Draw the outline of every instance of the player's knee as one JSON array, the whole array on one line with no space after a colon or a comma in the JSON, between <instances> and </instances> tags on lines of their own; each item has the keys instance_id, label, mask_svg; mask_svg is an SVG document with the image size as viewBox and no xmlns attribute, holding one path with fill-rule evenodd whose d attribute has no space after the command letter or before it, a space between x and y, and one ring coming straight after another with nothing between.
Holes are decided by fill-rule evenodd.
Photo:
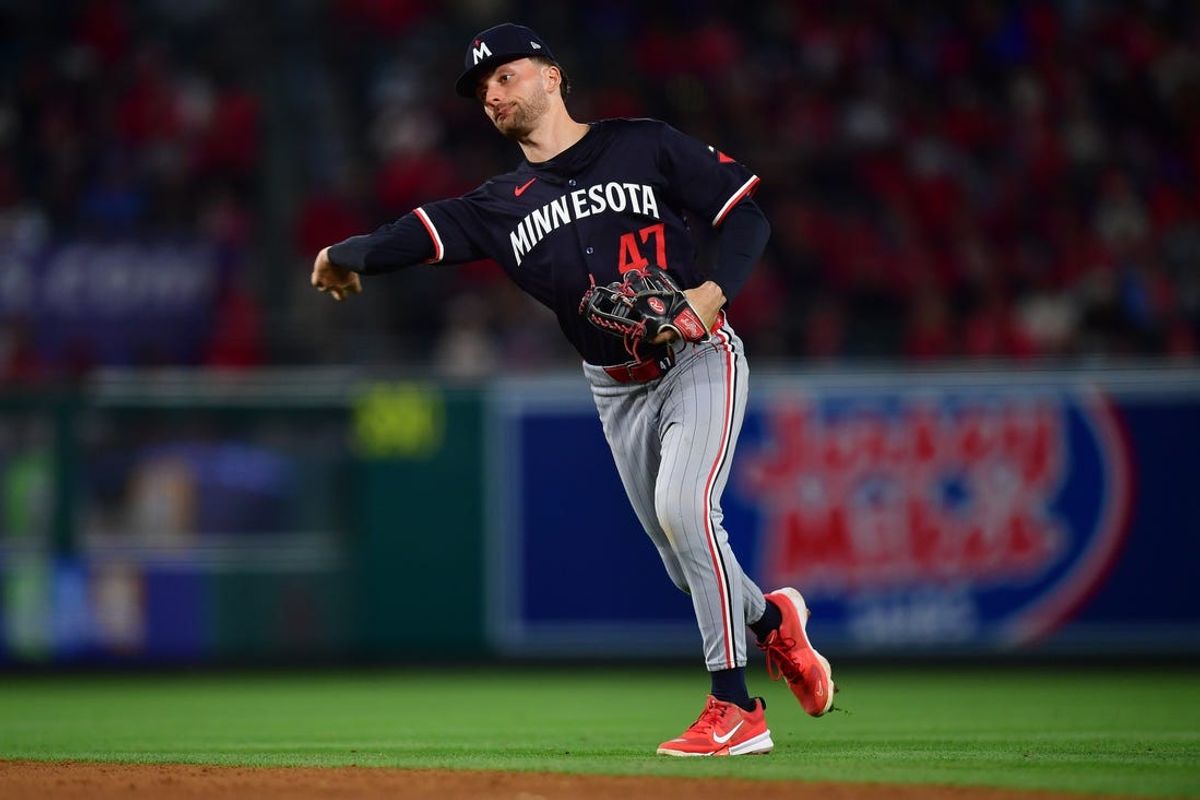
<instances>
[{"instance_id":1,"label":"player's knee","mask_svg":"<svg viewBox=\"0 0 1200 800\"><path fill-rule=\"evenodd\" d=\"M656 512L660 526L665 531L675 553L684 558L692 545L692 539L687 532L702 529L704 520L697 518L696 509L676 497L670 497L678 493L666 492L656 498Z\"/></svg>"},{"instance_id":2,"label":"player's knee","mask_svg":"<svg viewBox=\"0 0 1200 800\"><path fill-rule=\"evenodd\" d=\"M661 494L655 497L655 511L659 525L665 533L673 549L677 549L677 540L681 522L676 503L667 499Z\"/></svg>"}]
</instances>

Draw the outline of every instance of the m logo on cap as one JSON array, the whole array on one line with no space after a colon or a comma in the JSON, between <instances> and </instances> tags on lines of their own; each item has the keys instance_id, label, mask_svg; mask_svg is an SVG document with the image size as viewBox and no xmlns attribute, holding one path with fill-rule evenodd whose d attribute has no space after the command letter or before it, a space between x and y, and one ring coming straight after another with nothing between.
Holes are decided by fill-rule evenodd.
<instances>
[{"instance_id":1,"label":"m logo on cap","mask_svg":"<svg viewBox=\"0 0 1200 800\"><path fill-rule=\"evenodd\" d=\"M465 69L454 85L457 95L473 99L484 69L523 58L540 56L549 62L556 62L551 49L535 32L523 26L510 23L505 23L482 31L467 40L465 51L460 51L463 55Z\"/></svg>"}]
</instances>

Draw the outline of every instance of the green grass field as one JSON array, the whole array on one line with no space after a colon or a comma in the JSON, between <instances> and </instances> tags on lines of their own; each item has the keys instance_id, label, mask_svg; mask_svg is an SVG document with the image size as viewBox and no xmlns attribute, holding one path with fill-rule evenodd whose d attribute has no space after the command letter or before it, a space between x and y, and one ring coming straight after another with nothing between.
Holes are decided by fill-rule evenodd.
<instances>
[{"instance_id":1,"label":"green grass field","mask_svg":"<svg viewBox=\"0 0 1200 800\"><path fill-rule=\"evenodd\" d=\"M652 755L657 742L675 735L698 714L707 688L704 676L684 669L555 671L543 669L397 672L89 677L0 677L0 758L270 765L342 765L563 771L567 772L985 785L1120 794L1200 796L1200 673L1178 670L838 669L840 711L818 720L806 717L782 684L769 684L754 665L752 690L765 694L776 750L768 757L725 759L671 759Z\"/></svg>"}]
</instances>

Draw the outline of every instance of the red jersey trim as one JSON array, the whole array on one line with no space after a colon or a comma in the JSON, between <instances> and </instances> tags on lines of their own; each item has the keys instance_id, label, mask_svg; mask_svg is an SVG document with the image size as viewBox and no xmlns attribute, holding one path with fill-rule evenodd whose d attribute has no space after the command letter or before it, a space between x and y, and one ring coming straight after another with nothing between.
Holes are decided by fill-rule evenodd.
<instances>
[{"instance_id":1,"label":"red jersey trim","mask_svg":"<svg viewBox=\"0 0 1200 800\"><path fill-rule=\"evenodd\" d=\"M440 262L444 256L444 248L443 243L436 229L427 214L419 207L413 211L423 224L432 240L435 248L435 252L434 257L426 262L431 264Z\"/></svg>"},{"instance_id":2,"label":"red jersey trim","mask_svg":"<svg viewBox=\"0 0 1200 800\"><path fill-rule=\"evenodd\" d=\"M753 193L759 181L758 175L754 175L729 198L713 220L712 225L714 228L719 226L728 213L739 201Z\"/></svg>"}]
</instances>

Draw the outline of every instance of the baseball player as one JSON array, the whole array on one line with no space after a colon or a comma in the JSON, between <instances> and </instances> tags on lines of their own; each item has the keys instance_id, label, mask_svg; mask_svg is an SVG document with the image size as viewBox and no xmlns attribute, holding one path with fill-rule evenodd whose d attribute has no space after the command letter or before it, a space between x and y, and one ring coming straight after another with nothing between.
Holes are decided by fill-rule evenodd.
<instances>
[{"instance_id":1,"label":"baseball player","mask_svg":"<svg viewBox=\"0 0 1200 800\"><path fill-rule=\"evenodd\" d=\"M783 677L808 714L819 717L831 708L834 689L829 663L811 645L806 634L808 611L801 593L789 587L765 595L744 573L729 545L720 502L746 406L748 369L743 347L723 309L745 280L769 237L769 225L751 196L760 179L736 160L654 119L609 119L586 124L573 120L563 101L565 74L546 43L528 27L506 23L478 33L468 46L456 93L478 101L496 129L519 145L525 158L514 171L494 177L464 196L426 204L372 233L347 239L318 253L310 279L314 287L338 300L361 291L361 278L418 264L454 264L487 257L496 260L513 282L555 313L562 331L578 351L623 485L640 521L657 548L672 582L692 599L712 688L700 718L679 736L660 744L657 753L678 756L766 753L773 748L762 698L750 698L745 681L747 623L755 633L772 678ZM717 265L710 276L698 268L685 214L717 229ZM648 280L660 293L635 304ZM631 323L618 331L604 323L615 317Z\"/></svg>"}]
</instances>

